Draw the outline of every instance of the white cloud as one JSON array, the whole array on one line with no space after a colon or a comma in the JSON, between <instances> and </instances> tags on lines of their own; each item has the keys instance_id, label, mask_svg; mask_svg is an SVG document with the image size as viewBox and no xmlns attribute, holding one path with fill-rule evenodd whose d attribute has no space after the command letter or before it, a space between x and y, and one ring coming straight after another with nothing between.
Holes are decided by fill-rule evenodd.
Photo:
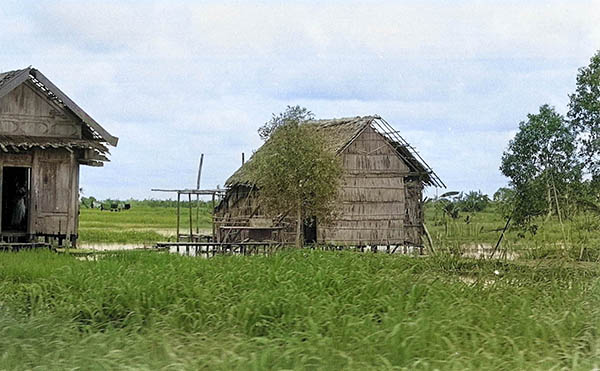
<instances>
[{"instance_id":1,"label":"white cloud","mask_svg":"<svg viewBox=\"0 0 600 371\"><path fill-rule=\"evenodd\" d=\"M379 113L404 134L452 187L492 191L505 182L498 170L500 154L520 120L546 102L563 112L579 66L585 65L600 43L600 1L384 1L291 1L287 2L265 1L65 1L43 2L7 0L0 10L0 43L9 47L0 48L0 70L35 65L111 132L122 139L105 169L83 169L82 186L97 197L165 197L148 192L151 187L193 185L199 153L206 153L203 185L207 187L222 183L239 165L242 150L248 154L260 144L255 128L291 103L305 105L322 118Z\"/></svg>"}]
</instances>

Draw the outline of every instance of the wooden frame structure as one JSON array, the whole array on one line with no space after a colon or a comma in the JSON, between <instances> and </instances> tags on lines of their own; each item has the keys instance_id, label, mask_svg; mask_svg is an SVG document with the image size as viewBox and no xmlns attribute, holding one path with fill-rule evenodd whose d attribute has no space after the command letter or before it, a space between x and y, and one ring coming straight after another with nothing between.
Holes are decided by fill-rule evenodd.
<instances>
[{"instance_id":1,"label":"wooden frame structure","mask_svg":"<svg viewBox=\"0 0 600 371\"><path fill-rule=\"evenodd\" d=\"M196 216L196 234L193 233L193 212L192 195L200 196L203 195L208 195L212 197L212 208L214 209L217 197L221 197L225 192L225 190L217 189L209 189L205 190L195 189L152 189L151 191L156 192L177 193L177 211L176 234L176 241L180 242L183 237L190 242L198 241L204 237L199 234L199 221L198 212L200 204L197 200L196 205L197 211ZM181 209L181 195L188 195L189 211L189 234L184 234L180 233ZM215 242L215 237L216 233L214 219L213 223L211 240Z\"/></svg>"}]
</instances>

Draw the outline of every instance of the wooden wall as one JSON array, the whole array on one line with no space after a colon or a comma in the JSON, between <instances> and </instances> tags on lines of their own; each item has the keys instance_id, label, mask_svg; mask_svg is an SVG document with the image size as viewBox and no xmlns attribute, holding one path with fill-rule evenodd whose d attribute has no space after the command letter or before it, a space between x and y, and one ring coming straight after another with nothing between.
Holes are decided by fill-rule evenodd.
<instances>
[{"instance_id":1,"label":"wooden wall","mask_svg":"<svg viewBox=\"0 0 600 371\"><path fill-rule=\"evenodd\" d=\"M79 205L78 200L79 174L79 165L74 154L63 150L35 150L34 165L32 171L32 204L35 217L33 227L34 233L77 235Z\"/></svg>"},{"instance_id":2,"label":"wooden wall","mask_svg":"<svg viewBox=\"0 0 600 371\"><path fill-rule=\"evenodd\" d=\"M26 152L16 153L0 153L0 169L9 166L26 167L31 169L31 180L29 198L29 214L28 233L32 235L41 234L75 236L78 232L79 195L78 191L79 183L79 165L75 154L63 149L35 149Z\"/></svg>"},{"instance_id":3,"label":"wooden wall","mask_svg":"<svg viewBox=\"0 0 600 371\"><path fill-rule=\"evenodd\" d=\"M22 135L52 137L75 138L81 138L82 134L81 130L82 126L74 116L53 102L42 95L43 94L33 87L31 82L27 81L16 88L5 96L0 101L0 134L5 135Z\"/></svg>"}]
</instances>

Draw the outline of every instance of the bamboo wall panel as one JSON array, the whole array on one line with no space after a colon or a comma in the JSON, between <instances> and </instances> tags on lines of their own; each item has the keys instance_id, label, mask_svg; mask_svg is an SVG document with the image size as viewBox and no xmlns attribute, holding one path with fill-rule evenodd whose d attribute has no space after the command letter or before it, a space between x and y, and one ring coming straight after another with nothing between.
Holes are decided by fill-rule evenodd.
<instances>
[{"instance_id":1,"label":"bamboo wall panel","mask_svg":"<svg viewBox=\"0 0 600 371\"><path fill-rule=\"evenodd\" d=\"M423 228L424 218L422 203L422 187L420 181L416 180L411 180L406 183L405 191L407 203L406 204L406 212L404 221L406 233L406 240L416 245L421 245L421 237L424 232Z\"/></svg>"},{"instance_id":2,"label":"bamboo wall panel","mask_svg":"<svg viewBox=\"0 0 600 371\"><path fill-rule=\"evenodd\" d=\"M340 244L350 244L364 245L381 244L385 245L390 244L402 244L404 238L403 229L386 229L382 230L372 229L356 229L352 230L336 229L320 229L321 236L319 238L329 243Z\"/></svg>"},{"instance_id":3,"label":"bamboo wall panel","mask_svg":"<svg viewBox=\"0 0 600 371\"><path fill-rule=\"evenodd\" d=\"M403 164L399 158L384 154L378 155L374 154L370 155L366 154L344 154L342 157L343 167L350 172L366 172L375 171L393 173L408 173L409 169Z\"/></svg>"},{"instance_id":4,"label":"bamboo wall panel","mask_svg":"<svg viewBox=\"0 0 600 371\"><path fill-rule=\"evenodd\" d=\"M369 127L364 131L342 152L343 167L350 172L359 170L370 171L403 172L408 173L409 169L402 159L398 157L397 153L389 143L379 134Z\"/></svg>"},{"instance_id":5,"label":"bamboo wall panel","mask_svg":"<svg viewBox=\"0 0 600 371\"><path fill-rule=\"evenodd\" d=\"M351 202L400 202L403 200L403 188L393 189L381 189L373 188L369 189L351 188L346 188L342 187L339 193L339 201L344 202L348 201Z\"/></svg>"},{"instance_id":6,"label":"bamboo wall panel","mask_svg":"<svg viewBox=\"0 0 600 371\"><path fill-rule=\"evenodd\" d=\"M338 206L335 220L329 225L319 225L318 232L318 240L322 242L337 243L346 243L353 241L357 244L396 244L404 242L405 197L404 184L404 178L409 172L408 168L390 145L384 138L369 127L358 136L341 154L344 168L346 172L338 196Z\"/></svg>"},{"instance_id":7,"label":"bamboo wall panel","mask_svg":"<svg viewBox=\"0 0 600 371\"><path fill-rule=\"evenodd\" d=\"M404 176L396 175L387 175L379 174L373 177L355 176L345 175L343 179L343 186L349 188L354 187L365 188L378 188L382 189L389 188L402 188L404 183Z\"/></svg>"},{"instance_id":8,"label":"bamboo wall panel","mask_svg":"<svg viewBox=\"0 0 600 371\"><path fill-rule=\"evenodd\" d=\"M400 218L404 216L405 210L405 206L404 202L397 201L399 202L368 202L359 203L353 202L341 203L337 205L336 211L341 216L337 217L341 219L363 218L365 217L371 219L394 218Z\"/></svg>"},{"instance_id":9,"label":"bamboo wall panel","mask_svg":"<svg viewBox=\"0 0 600 371\"><path fill-rule=\"evenodd\" d=\"M403 220L399 219L394 220L386 219L359 219L353 220L345 219L341 219L337 218L332 224L330 228L340 229L344 230L367 229L382 230L395 229L402 229L403 224Z\"/></svg>"}]
</instances>

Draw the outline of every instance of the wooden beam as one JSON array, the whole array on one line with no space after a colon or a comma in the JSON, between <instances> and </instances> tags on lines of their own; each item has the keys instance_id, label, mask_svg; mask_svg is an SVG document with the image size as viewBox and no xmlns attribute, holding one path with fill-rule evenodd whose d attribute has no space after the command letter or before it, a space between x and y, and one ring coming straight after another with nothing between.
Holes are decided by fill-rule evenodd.
<instances>
[{"instance_id":1,"label":"wooden beam","mask_svg":"<svg viewBox=\"0 0 600 371\"><path fill-rule=\"evenodd\" d=\"M169 192L173 193L190 194L209 195L218 194L224 194L226 191L226 189L199 190L195 189L151 189L151 191L156 192Z\"/></svg>"}]
</instances>

